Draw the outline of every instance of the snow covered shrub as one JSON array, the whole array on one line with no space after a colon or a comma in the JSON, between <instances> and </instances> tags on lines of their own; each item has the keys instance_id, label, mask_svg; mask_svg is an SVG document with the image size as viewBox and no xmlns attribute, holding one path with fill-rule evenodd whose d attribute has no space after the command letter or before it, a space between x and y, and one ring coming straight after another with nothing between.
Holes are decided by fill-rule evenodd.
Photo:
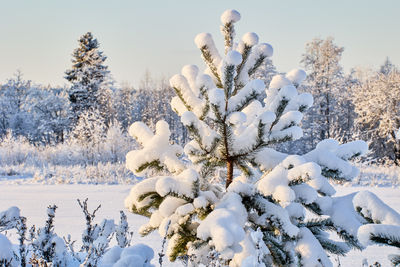
<instances>
[{"instance_id":1,"label":"snow covered shrub","mask_svg":"<svg viewBox=\"0 0 400 267\"><path fill-rule=\"evenodd\" d=\"M54 232L54 223L55 213L57 208L56 204L47 208L47 218L45 226L37 229L33 226L30 232L32 242L31 243L32 251L33 255L32 256L31 261L35 262L36 261L45 263L46 265L51 263L54 266L68 266L73 263L74 259L70 256L67 250L64 240L55 233Z\"/></svg>"},{"instance_id":2,"label":"snow covered shrub","mask_svg":"<svg viewBox=\"0 0 400 267\"><path fill-rule=\"evenodd\" d=\"M221 17L222 25L221 29L225 42L225 54L220 55L209 32L196 35L195 41L207 66L203 75L195 65L184 66L180 74L173 76L169 82L178 95L172 99L171 104L190 133L192 139L184 148L170 142L170 132L167 122L158 121L154 134L143 122L134 122L128 132L142 145L142 149L130 151L126 157L126 166L136 175L151 176L135 185L124 202L129 211L149 217L149 222L141 227L140 234L146 235L155 230L169 239L167 253L171 262L181 257L189 260L194 265L216 263L233 266L332 266L328 254L344 255L352 248L363 248L357 239L357 228L366 222L352 202L354 195L334 198L335 190L329 181L351 181L359 172L348 160L367 152L367 145L361 141L341 144L331 139L321 141L315 149L304 155L290 155L271 149L272 145L298 139L303 135L299 124L305 111L312 105L313 99L310 94L297 92L297 88L306 77L306 72L297 69L274 77L267 88L261 80L250 78L264 60L272 55L273 49L269 44L259 42L256 33L246 33L238 43L234 42L235 33L234 25L241 17L236 10L226 10ZM328 232L335 232L344 242L338 242L329 238ZM264 100L260 101L265 89Z\"/></svg>"},{"instance_id":3,"label":"snow covered shrub","mask_svg":"<svg viewBox=\"0 0 400 267\"><path fill-rule=\"evenodd\" d=\"M6 135L1 139L0 146L0 162L5 165L15 165L19 164L24 163L30 159L36 157L37 151L34 146L30 144L26 138L22 136L14 137L11 131L8 131Z\"/></svg>"},{"instance_id":4,"label":"snow covered shrub","mask_svg":"<svg viewBox=\"0 0 400 267\"><path fill-rule=\"evenodd\" d=\"M115 234L117 242L119 247L124 248L130 245L132 239L133 233L134 232L129 231L129 228L126 215L125 214L123 211L120 211L120 223L115 228Z\"/></svg>"},{"instance_id":5,"label":"snow covered shrub","mask_svg":"<svg viewBox=\"0 0 400 267\"><path fill-rule=\"evenodd\" d=\"M32 226L29 232L29 237L26 236L26 219L20 216L20 211L17 207L13 207L3 212L0 212L0 232L13 229L17 230L19 245L13 245L6 236L0 233L0 266L19 266L23 267L27 266L26 259L29 259L29 264L34 266L85 267L131 266L138 267L152 267L151 261L154 256L153 250L149 247L143 244L130 245L133 233L129 231L129 227L126 216L121 210L120 217L120 223L116 226L113 220L103 219L100 224L94 223L95 214L100 206L91 213L87 209L87 199L84 201L78 201L84 213L86 220L86 227L82 235L82 245L79 252L75 252L74 247L75 241L72 241L70 235L66 238L60 238L54 231L54 224L55 212L58 207L54 205L48 207L47 212L48 217L44 226L39 228ZM115 234L118 245L110 248L111 240Z\"/></svg>"}]
</instances>

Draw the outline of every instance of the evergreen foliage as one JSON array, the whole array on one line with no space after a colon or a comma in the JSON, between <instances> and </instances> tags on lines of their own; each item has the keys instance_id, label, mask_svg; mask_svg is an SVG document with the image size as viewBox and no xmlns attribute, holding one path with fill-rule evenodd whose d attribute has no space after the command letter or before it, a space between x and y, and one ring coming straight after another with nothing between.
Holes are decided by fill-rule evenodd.
<instances>
[{"instance_id":1,"label":"evergreen foliage","mask_svg":"<svg viewBox=\"0 0 400 267\"><path fill-rule=\"evenodd\" d=\"M110 74L107 66L104 64L107 57L103 55L103 52L99 50L99 44L90 31L79 38L79 47L73 51L72 69L66 71L65 79L71 83L72 85L69 91L69 100L71 105L72 121L77 122L83 112L97 109L100 113L106 125L110 122L110 112L108 104L110 101L111 92L110 91Z\"/></svg>"},{"instance_id":2,"label":"evergreen foliage","mask_svg":"<svg viewBox=\"0 0 400 267\"><path fill-rule=\"evenodd\" d=\"M254 75L266 59L272 55L272 46L259 42L256 33L248 33L236 44L234 25L241 17L236 10L226 10L221 17L222 24L221 29L225 42L225 54L220 55L210 34L202 33L196 36L195 41L207 66L205 74L201 74L195 65L184 66L181 73L172 77L170 83L177 95L170 102L189 132L191 140L183 148L170 142L171 133L165 120L157 122L155 132L142 122L135 122L128 131L143 147L127 153L126 166L136 175L149 177L134 186L125 201L126 207L132 212L149 217L149 222L141 227L140 233L146 235L157 229L161 236L166 236L169 240L166 253L171 261L181 259L192 264L219 264L233 266L332 266L329 254L345 255L352 248L363 249L357 238L357 228L368 221L360 216L352 202L354 195L334 198L335 190L329 182L340 182L352 180L359 171L348 161L367 152L367 145L359 140L342 145L330 138L318 143L315 149L301 156L282 153L272 148L276 145L298 139L303 135L299 125L304 113L312 104L312 96L307 93L298 94L297 89L306 76L303 70L294 70L284 75L275 75L266 90L263 81L254 79ZM339 242L329 239L328 232L335 232L343 241ZM312 220L306 219L306 210L313 212L316 219ZM380 202L374 199L371 203Z\"/></svg>"}]
</instances>

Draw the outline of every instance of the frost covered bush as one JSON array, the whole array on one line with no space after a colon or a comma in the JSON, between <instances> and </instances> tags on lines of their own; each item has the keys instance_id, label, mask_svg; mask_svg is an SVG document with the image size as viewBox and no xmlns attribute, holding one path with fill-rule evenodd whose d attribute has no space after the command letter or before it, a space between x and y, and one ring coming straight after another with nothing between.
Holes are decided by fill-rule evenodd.
<instances>
[{"instance_id":1,"label":"frost covered bush","mask_svg":"<svg viewBox=\"0 0 400 267\"><path fill-rule=\"evenodd\" d=\"M32 158L36 158L38 151L34 147L34 146L30 144L28 140L22 136L14 138L11 132L9 130L6 135L1 139L0 146L0 161L2 165L16 165L27 162Z\"/></svg>"},{"instance_id":2,"label":"frost covered bush","mask_svg":"<svg viewBox=\"0 0 400 267\"><path fill-rule=\"evenodd\" d=\"M47 219L43 227L32 226L27 234L26 219L20 216L20 212L17 207L13 207L3 212L0 212L0 232L15 229L19 238L19 244L15 245L10 242L6 235L0 233L0 266L28 266L29 263L34 266L83 267L133 266L138 267L152 267L151 261L154 256L153 250L149 247L143 244L131 245L132 234L129 230L127 219L124 213L121 210L120 222L116 225L113 220L104 219L98 224L94 222L95 214L100 207L96 208L93 212L88 212L87 199L84 201L78 201L84 214L86 221L86 227L82 235L82 245L77 252L74 247L75 241L71 241L71 236L61 238L54 231L54 219L57 206L49 206L47 210ZM116 236L117 245L110 247L111 239Z\"/></svg>"},{"instance_id":3,"label":"frost covered bush","mask_svg":"<svg viewBox=\"0 0 400 267\"><path fill-rule=\"evenodd\" d=\"M360 171L360 175L355 179L353 183L364 186L383 186L396 187L400 185L400 167L393 165L389 166L385 166L374 164L368 164L362 163L358 164Z\"/></svg>"},{"instance_id":4,"label":"frost covered bush","mask_svg":"<svg viewBox=\"0 0 400 267\"><path fill-rule=\"evenodd\" d=\"M17 176L22 182L41 183L55 184L64 183L107 183L111 184L120 183L131 183L136 177L129 172L125 167L125 154L131 149L135 147L131 143L127 134L122 132L121 128L118 123L110 125L104 138L94 151L89 151L75 142L68 141L56 145L36 146L28 142L25 138L21 137L16 138L10 133L3 138L0 143L0 176Z\"/></svg>"},{"instance_id":5,"label":"frost covered bush","mask_svg":"<svg viewBox=\"0 0 400 267\"><path fill-rule=\"evenodd\" d=\"M332 182L351 181L360 172L348 161L367 152L367 145L361 141L340 144L332 139L322 140L315 149L304 155L285 154L272 148L277 144L299 139L302 135L302 130L299 126L304 112L312 105L313 97L306 93L299 94L297 89L306 76L304 71L295 69L286 74L273 77L269 85L251 77L268 57L272 56L273 50L269 44L260 43L256 33L247 33L236 43L234 25L241 17L236 10L226 10L221 17L225 49L223 56L219 53L210 33L202 33L196 36L195 42L208 68L202 74L194 64L183 67L182 72L172 77L169 82L178 95L171 100L171 105L189 131L191 140L184 148L170 141L169 125L164 121L159 121L154 132L142 122L134 122L128 132L142 145L141 149L130 151L126 157L126 165L135 175L148 177L133 187L124 203L129 211L149 217L149 222L141 227L140 234L146 235L155 230L169 239L166 253L171 261L181 259L195 266L216 264L234 266L332 266L330 254L344 255L352 248L363 249L357 237L359 227L370 222L363 212L384 205L375 197L361 207L356 199L362 197L358 193L336 198ZM332 233L343 241L336 241L327 234ZM399 216L392 209L391 216Z\"/></svg>"}]
</instances>

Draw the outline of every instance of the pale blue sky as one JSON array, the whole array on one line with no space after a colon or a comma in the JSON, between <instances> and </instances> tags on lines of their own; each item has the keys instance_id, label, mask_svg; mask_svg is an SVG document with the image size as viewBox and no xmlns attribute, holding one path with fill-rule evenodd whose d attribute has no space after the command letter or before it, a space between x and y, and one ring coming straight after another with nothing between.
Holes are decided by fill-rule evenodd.
<instances>
[{"instance_id":1,"label":"pale blue sky","mask_svg":"<svg viewBox=\"0 0 400 267\"><path fill-rule=\"evenodd\" d=\"M314 0L247 1L223 0L204 0L200 1L178 0L70 0L66 1L56 0L0 0L1 11L0 20L0 82L6 81L19 68L24 74L26 79L45 84L60 85L66 83L63 78L65 70L70 67L71 53L77 46L77 38L88 31L92 31L101 44L101 48L108 57L107 63L116 81L137 85L147 68L155 77L169 76L180 71L181 67L186 64L201 64L200 55L193 42L195 35L201 32L211 32L216 39L217 44L221 44L222 40L219 33L220 15L225 9L237 9L243 17L237 24L238 37L251 30L259 35L260 41L270 43L274 48L273 60L279 71L286 71L299 66L300 57L304 50L305 43L316 37L333 36L337 44L345 47L342 63L346 70L356 66L378 67L388 55L394 64L400 65L400 0L363 1L359 0L338 0L334 1Z\"/></svg>"}]
</instances>

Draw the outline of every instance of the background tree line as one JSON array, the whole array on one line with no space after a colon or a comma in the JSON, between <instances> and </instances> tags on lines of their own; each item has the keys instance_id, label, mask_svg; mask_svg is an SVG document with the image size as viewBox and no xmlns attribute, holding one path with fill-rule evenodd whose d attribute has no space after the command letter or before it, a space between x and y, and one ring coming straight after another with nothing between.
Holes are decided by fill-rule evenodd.
<instances>
[{"instance_id":1,"label":"background tree line","mask_svg":"<svg viewBox=\"0 0 400 267\"><path fill-rule=\"evenodd\" d=\"M128 127L135 121L143 121L153 129L158 120L163 119L170 123L173 141L182 144L187 140L187 134L178 117L169 105L171 99L175 94L165 79L154 79L148 70L137 88L133 87L128 84L118 85L114 82L105 62L107 58L100 49L96 38L89 32L78 39L78 48L72 53L72 67L64 73L69 86L57 87L38 85L24 79L21 71L0 86L0 138L9 140L10 136L24 139L38 147L70 143L78 144L87 163L91 164L101 161L101 147L109 140L112 161L123 160L123 153L118 154L130 141L127 135ZM400 165L400 73L388 58L378 70L352 69L349 73L345 73L340 63L344 48L335 44L333 38L329 37L325 39L315 39L306 44L301 63L309 76L299 90L312 93L314 97L314 105L306 114L303 120L304 135L302 139L279 148L302 154L313 149L318 142L326 138L334 138L344 142L360 138L369 142L371 152L367 160ZM280 73L268 59L263 66L254 74L268 85L273 75Z\"/></svg>"}]
</instances>

